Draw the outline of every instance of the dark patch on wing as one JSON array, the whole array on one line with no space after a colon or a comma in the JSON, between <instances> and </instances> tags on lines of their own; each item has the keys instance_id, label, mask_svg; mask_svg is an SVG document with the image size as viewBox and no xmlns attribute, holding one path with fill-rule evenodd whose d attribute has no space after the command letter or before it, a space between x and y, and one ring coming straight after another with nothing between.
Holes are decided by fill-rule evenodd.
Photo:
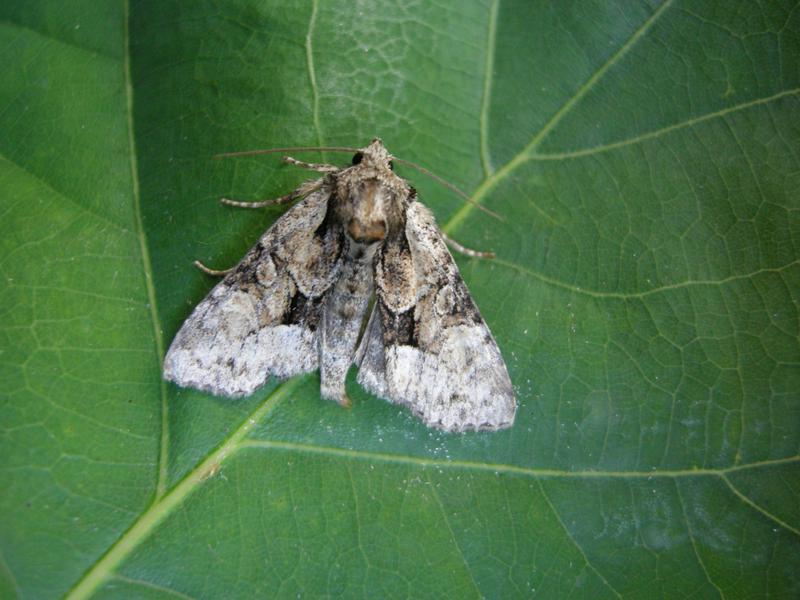
<instances>
[{"instance_id":1,"label":"dark patch on wing","mask_svg":"<svg viewBox=\"0 0 800 600\"><path fill-rule=\"evenodd\" d=\"M254 247L250 250L243 260L235 270L225 276L221 283L229 287L241 287L250 292L250 284L260 286L257 275L257 269L263 258L267 252L267 248L259 240Z\"/></svg>"},{"instance_id":2,"label":"dark patch on wing","mask_svg":"<svg viewBox=\"0 0 800 600\"><path fill-rule=\"evenodd\" d=\"M337 268L346 247L345 235L331 202L335 196L331 196L326 208L325 216L313 233L311 244L316 250L302 258L302 254L284 254L284 258L289 264L287 268L297 286L310 297L314 297L325 294L338 277Z\"/></svg>"},{"instance_id":3,"label":"dark patch on wing","mask_svg":"<svg viewBox=\"0 0 800 600\"><path fill-rule=\"evenodd\" d=\"M314 232L314 236L320 239L327 239L329 236L331 231L337 228L331 226L337 223L336 209L334 205L337 201L336 191L333 191L330 196L327 202L326 211L325 215L322 221Z\"/></svg>"},{"instance_id":4,"label":"dark patch on wing","mask_svg":"<svg viewBox=\"0 0 800 600\"><path fill-rule=\"evenodd\" d=\"M414 313L414 307L404 312L397 314L393 313L380 298L378 301L383 332L383 341L386 346L393 345L404 345L418 347L418 336L417 325Z\"/></svg>"},{"instance_id":5,"label":"dark patch on wing","mask_svg":"<svg viewBox=\"0 0 800 600\"><path fill-rule=\"evenodd\" d=\"M282 324L287 325L302 325L308 328L312 332L316 330L322 317L324 295L317 298L308 298L298 291L292 298L289 310L284 315Z\"/></svg>"},{"instance_id":6,"label":"dark patch on wing","mask_svg":"<svg viewBox=\"0 0 800 600\"><path fill-rule=\"evenodd\" d=\"M454 290L454 301L449 311L450 315L465 324L482 324L483 320L480 314L477 306L469 293L465 283L456 270L450 275L452 289Z\"/></svg>"}]
</instances>

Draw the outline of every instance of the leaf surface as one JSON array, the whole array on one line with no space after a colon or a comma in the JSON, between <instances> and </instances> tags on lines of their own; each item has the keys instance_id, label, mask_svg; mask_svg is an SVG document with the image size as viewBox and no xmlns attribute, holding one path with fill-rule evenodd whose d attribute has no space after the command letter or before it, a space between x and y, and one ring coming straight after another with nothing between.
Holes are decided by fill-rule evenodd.
<instances>
[{"instance_id":1,"label":"leaf surface","mask_svg":"<svg viewBox=\"0 0 800 600\"><path fill-rule=\"evenodd\" d=\"M0 55L6 68L0 83L0 398L0 596L249 597L255 596L648 598L653 597L797 597L800 593L800 391L798 312L800 224L800 11L792 2L586 2L571 4L499 0L465 3L213 2L40 2L0 6ZM195 258L224 269L237 260L282 210L242 211L216 204L222 195L250 199L281 195L308 176L269 157L212 160L220 152L279 146L362 145L379 135L394 154L428 167L504 218L498 222L414 170L403 169L446 231L467 246L495 251L496 260L456 259L506 359L521 405L512 430L454 436L428 430L406 411L370 396L348 381L355 405L348 412L320 399L316 374L271 384L246 400L230 401L167 385L159 379L162 353L184 318L215 283L190 265ZM329 153L321 159L346 165L350 156Z\"/></svg>"}]
</instances>

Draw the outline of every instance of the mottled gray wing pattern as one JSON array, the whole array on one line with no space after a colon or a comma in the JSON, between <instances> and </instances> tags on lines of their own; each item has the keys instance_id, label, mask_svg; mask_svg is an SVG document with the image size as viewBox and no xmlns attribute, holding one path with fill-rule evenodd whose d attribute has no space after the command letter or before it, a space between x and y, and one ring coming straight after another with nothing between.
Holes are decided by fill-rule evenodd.
<instances>
[{"instance_id":1,"label":"mottled gray wing pattern","mask_svg":"<svg viewBox=\"0 0 800 600\"><path fill-rule=\"evenodd\" d=\"M338 277L344 233L337 221L327 215L331 191L325 187L311 194L280 217L234 269L208 295L185 321L168 350L164 363L164 377L180 385L232 397L247 395L265 383L270 375L281 378L317 369L319 365L317 331L321 319L325 294Z\"/></svg>"},{"instance_id":2,"label":"mottled gray wing pattern","mask_svg":"<svg viewBox=\"0 0 800 600\"><path fill-rule=\"evenodd\" d=\"M385 241L375 261L376 302L356 357L359 368L358 380L361 385L378 396L408 407L428 425L449 431L494 430L510 426L515 418L516 402L513 388L500 352L467 289L429 211L420 202L412 201L407 208L405 228Z\"/></svg>"}]
</instances>

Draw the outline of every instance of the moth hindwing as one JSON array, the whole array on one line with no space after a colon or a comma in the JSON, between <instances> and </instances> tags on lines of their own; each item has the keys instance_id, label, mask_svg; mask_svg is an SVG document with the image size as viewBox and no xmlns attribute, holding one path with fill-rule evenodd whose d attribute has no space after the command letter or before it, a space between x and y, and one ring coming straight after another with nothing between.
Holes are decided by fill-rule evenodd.
<instances>
[{"instance_id":1,"label":"moth hindwing","mask_svg":"<svg viewBox=\"0 0 800 600\"><path fill-rule=\"evenodd\" d=\"M164 359L164 378L183 386L231 397L249 395L273 377L282 378L320 369L322 397L349 405L344 379L352 363L358 367L358 383L377 396L408 407L429 426L449 431L496 430L513 424L517 400L502 356L466 287L431 213L416 198L416 191L392 171L392 158L378 138L355 154L352 167L343 168L291 161L324 173L323 177L307 184L283 198L303 198L276 221L241 260L191 313L176 335Z\"/></svg>"}]
</instances>

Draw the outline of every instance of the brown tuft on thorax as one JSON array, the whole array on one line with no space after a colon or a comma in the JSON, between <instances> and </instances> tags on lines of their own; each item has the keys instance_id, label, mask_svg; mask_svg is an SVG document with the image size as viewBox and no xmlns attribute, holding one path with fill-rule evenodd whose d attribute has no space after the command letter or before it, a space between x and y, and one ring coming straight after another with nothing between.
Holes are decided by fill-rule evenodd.
<instances>
[{"instance_id":1,"label":"brown tuft on thorax","mask_svg":"<svg viewBox=\"0 0 800 600\"><path fill-rule=\"evenodd\" d=\"M400 231L404 226L405 209L412 190L405 180L395 174L392 169L392 157L377 138L368 146L360 150L354 157L352 166L335 174L335 181L338 216L350 238L359 243L371 244L384 240L388 235Z\"/></svg>"}]
</instances>

